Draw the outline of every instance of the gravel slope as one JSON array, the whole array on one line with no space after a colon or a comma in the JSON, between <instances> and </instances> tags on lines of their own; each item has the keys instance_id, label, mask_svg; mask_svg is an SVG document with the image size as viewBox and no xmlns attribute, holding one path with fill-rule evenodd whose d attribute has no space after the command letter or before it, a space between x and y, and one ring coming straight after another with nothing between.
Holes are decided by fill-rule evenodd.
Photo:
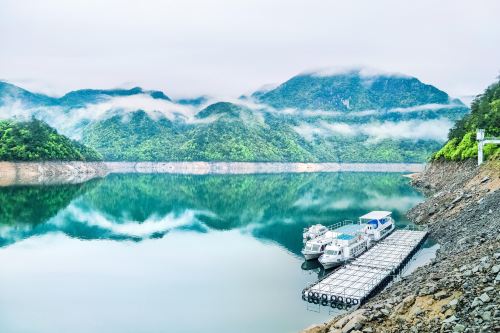
<instances>
[{"instance_id":1,"label":"gravel slope","mask_svg":"<svg viewBox=\"0 0 500 333\"><path fill-rule=\"evenodd\" d=\"M303 331L309 333L346 332L500 332L500 162L490 162L480 168L476 167L474 161L462 163L433 163L422 173L413 176L412 183L423 190L429 196L427 200L409 211L407 216L417 224L427 224L431 235L441 246L431 264L419 268L412 274L398 281L358 309L333 319L329 322Z\"/></svg>"}]
</instances>

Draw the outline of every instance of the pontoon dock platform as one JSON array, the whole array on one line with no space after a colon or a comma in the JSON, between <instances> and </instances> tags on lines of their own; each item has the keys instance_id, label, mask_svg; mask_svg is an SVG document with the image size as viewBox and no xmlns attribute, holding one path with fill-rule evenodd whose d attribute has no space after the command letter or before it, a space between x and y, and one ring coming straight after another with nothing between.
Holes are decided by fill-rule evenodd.
<instances>
[{"instance_id":1,"label":"pontoon dock platform","mask_svg":"<svg viewBox=\"0 0 500 333\"><path fill-rule=\"evenodd\" d=\"M381 241L347 265L342 266L306 288L302 292L302 298L311 303L334 306L341 305L354 306L360 304L386 286L406 265L424 242L427 236L427 230L405 230L395 231L385 239Z\"/></svg>"}]
</instances>

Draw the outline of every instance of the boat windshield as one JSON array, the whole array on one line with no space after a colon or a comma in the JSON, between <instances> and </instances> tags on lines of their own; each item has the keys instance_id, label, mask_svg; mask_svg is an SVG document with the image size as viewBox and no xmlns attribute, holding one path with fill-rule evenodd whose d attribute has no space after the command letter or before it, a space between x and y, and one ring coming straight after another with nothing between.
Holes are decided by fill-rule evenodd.
<instances>
[{"instance_id":1,"label":"boat windshield","mask_svg":"<svg viewBox=\"0 0 500 333\"><path fill-rule=\"evenodd\" d=\"M319 249L319 245L315 244L310 244L306 245L306 250L311 251L318 251Z\"/></svg>"},{"instance_id":2,"label":"boat windshield","mask_svg":"<svg viewBox=\"0 0 500 333\"><path fill-rule=\"evenodd\" d=\"M340 252L336 250L327 250L325 253L328 255L336 255L340 254Z\"/></svg>"}]
</instances>

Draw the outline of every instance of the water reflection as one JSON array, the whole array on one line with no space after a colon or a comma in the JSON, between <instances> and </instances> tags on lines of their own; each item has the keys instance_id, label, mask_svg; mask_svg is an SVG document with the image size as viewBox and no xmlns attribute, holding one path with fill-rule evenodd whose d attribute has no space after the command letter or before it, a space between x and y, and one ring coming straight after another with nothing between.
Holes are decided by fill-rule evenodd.
<instances>
[{"instance_id":1,"label":"water reflection","mask_svg":"<svg viewBox=\"0 0 500 333\"><path fill-rule=\"evenodd\" d=\"M277 243L296 255L300 255L302 229L314 223L331 224L339 220L356 218L369 210L379 209L392 210L396 221L400 224L406 223L404 212L421 200L421 196L410 187L405 179L397 174L364 173L338 173L332 174L230 175L197 176L145 174L111 175L104 179L73 185L0 187L0 245L6 245L31 236L55 232L62 232L71 237L86 239L140 240L161 237L173 230L186 230L200 232L212 230L238 230L262 240Z\"/></svg>"},{"instance_id":2,"label":"water reflection","mask_svg":"<svg viewBox=\"0 0 500 333\"><path fill-rule=\"evenodd\" d=\"M83 184L40 186L0 187L0 331L18 333L81 332L108 333L172 331L177 332L296 332L314 323L325 321L335 309L306 311L317 306L300 300L300 290L325 273L317 261L304 262L300 255L303 228L315 223L330 224L340 220L357 217L369 210L389 209L399 224L405 224L404 212L423 198L407 184L406 179L397 174L363 173L339 173L335 174L224 175L203 176L130 174L110 176Z\"/></svg>"}]
</instances>

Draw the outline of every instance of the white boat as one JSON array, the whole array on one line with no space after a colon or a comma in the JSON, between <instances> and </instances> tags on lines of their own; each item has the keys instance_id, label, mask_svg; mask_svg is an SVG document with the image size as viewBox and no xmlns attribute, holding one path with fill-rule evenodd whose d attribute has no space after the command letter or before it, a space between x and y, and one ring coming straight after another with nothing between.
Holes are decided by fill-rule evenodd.
<instances>
[{"instance_id":1,"label":"white boat","mask_svg":"<svg viewBox=\"0 0 500 333\"><path fill-rule=\"evenodd\" d=\"M364 231L370 238L370 240L376 242L382 239L391 233L395 229L395 225L394 221L392 217L392 212L386 211L373 211L360 217L359 223L365 225Z\"/></svg>"},{"instance_id":2,"label":"white boat","mask_svg":"<svg viewBox=\"0 0 500 333\"><path fill-rule=\"evenodd\" d=\"M315 224L308 228L304 228L303 235L303 242L304 244L308 241L322 235L328 231L328 228L320 224Z\"/></svg>"},{"instance_id":3,"label":"white boat","mask_svg":"<svg viewBox=\"0 0 500 333\"><path fill-rule=\"evenodd\" d=\"M323 234L317 237L306 242L304 247L302 251L301 251L304 256L306 260L310 260L315 259L322 255L327 245L331 244L336 238L339 234L334 231L328 231Z\"/></svg>"},{"instance_id":4,"label":"white boat","mask_svg":"<svg viewBox=\"0 0 500 333\"><path fill-rule=\"evenodd\" d=\"M327 231L314 238L305 241L305 245L302 253L307 261L309 260L321 257L319 261L326 269L340 265L344 262L360 255L375 242L379 241L391 233L395 228L395 224L390 211L373 211L360 217L358 224L351 221L344 221L338 224L328 227L324 227L321 225L314 225L316 231L327 229ZM311 237L312 233L307 236Z\"/></svg>"},{"instance_id":5,"label":"white boat","mask_svg":"<svg viewBox=\"0 0 500 333\"><path fill-rule=\"evenodd\" d=\"M366 234L362 233L358 233L354 235L350 234L342 234L336 237L336 239L330 245L326 246L324 253L319 257L319 261L326 270L340 265L344 263L348 260L352 259L360 255L368 249L370 240Z\"/></svg>"}]
</instances>

